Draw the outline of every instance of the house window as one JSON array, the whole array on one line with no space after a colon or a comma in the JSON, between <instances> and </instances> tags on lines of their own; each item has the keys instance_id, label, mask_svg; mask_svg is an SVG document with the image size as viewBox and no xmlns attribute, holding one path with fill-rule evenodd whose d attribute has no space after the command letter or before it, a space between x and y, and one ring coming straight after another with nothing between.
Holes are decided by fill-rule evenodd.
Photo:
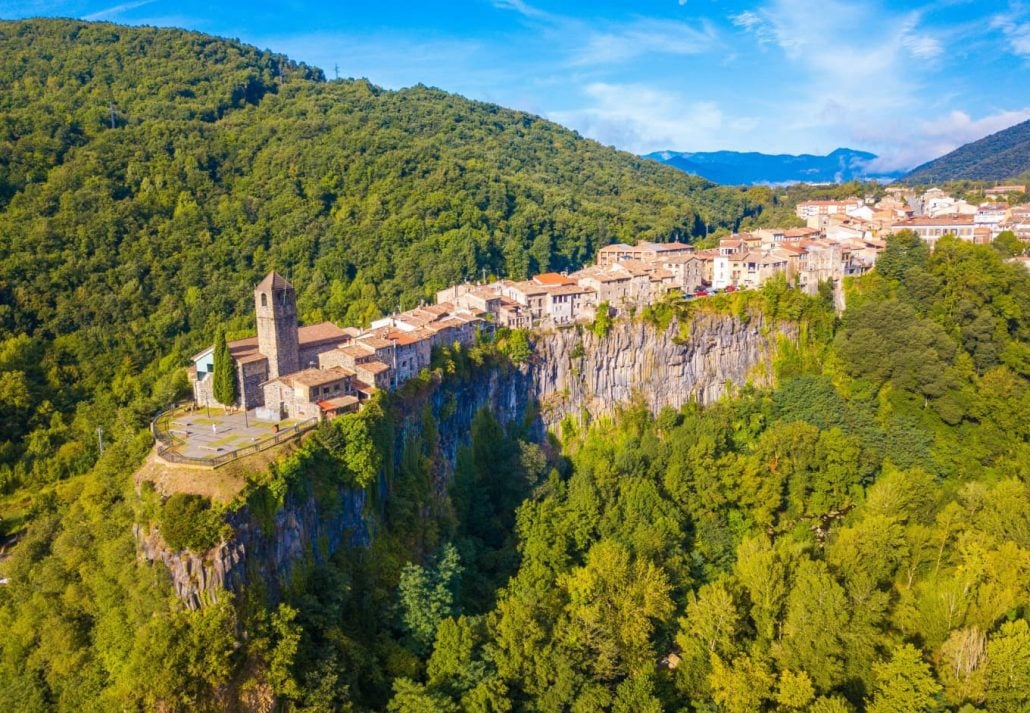
<instances>
[{"instance_id":1,"label":"house window","mask_svg":"<svg viewBox=\"0 0 1030 713\"><path fill-rule=\"evenodd\" d=\"M261 293L261 306L263 307L267 307L267 297L266 293Z\"/></svg>"}]
</instances>

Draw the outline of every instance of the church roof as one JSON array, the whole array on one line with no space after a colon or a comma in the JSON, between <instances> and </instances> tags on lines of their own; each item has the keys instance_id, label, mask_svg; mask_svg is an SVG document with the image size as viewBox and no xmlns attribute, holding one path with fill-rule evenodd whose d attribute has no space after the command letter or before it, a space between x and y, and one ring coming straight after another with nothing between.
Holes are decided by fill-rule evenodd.
<instances>
[{"instance_id":1,"label":"church roof","mask_svg":"<svg viewBox=\"0 0 1030 713\"><path fill-rule=\"evenodd\" d=\"M293 289L293 286L283 277L275 271L271 271L256 287L256 289L266 290L271 289Z\"/></svg>"},{"instance_id":2,"label":"church roof","mask_svg":"<svg viewBox=\"0 0 1030 713\"><path fill-rule=\"evenodd\" d=\"M298 328L298 344L302 348L331 341L341 342L345 342L351 339L350 334L329 321L312 325L304 326Z\"/></svg>"}]
</instances>

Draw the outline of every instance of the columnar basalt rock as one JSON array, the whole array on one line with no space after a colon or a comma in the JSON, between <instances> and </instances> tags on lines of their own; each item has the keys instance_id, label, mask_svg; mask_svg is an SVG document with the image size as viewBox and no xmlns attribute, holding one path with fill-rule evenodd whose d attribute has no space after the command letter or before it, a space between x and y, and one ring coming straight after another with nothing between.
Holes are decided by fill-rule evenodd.
<instances>
[{"instance_id":1,"label":"columnar basalt rock","mask_svg":"<svg viewBox=\"0 0 1030 713\"><path fill-rule=\"evenodd\" d=\"M176 594L189 608L194 609L215 601L227 591L237 591L248 583L262 582L270 599L277 600L282 585L288 581L293 567L306 560L322 563L341 546L366 547L371 541L369 525L365 518L366 492L345 488L339 492L336 505L331 512L324 511L313 496L301 497L289 495L270 523L263 523L245 507L227 518L234 535L205 553L169 550L157 530L133 526L140 556L150 562L161 562L169 571Z\"/></svg>"},{"instance_id":2,"label":"columnar basalt rock","mask_svg":"<svg viewBox=\"0 0 1030 713\"><path fill-rule=\"evenodd\" d=\"M533 335L531 359L517 368L482 369L463 379L447 379L425 394L437 425L440 452L446 465L434 486L444 494L460 445L467 444L473 418L480 409L489 408L502 423L527 422L531 433L539 439L567 418L610 416L620 405L639 399L655 412L666 406L678 407L692 400L706 405L725 395L727 387L739 387L750 381L761 386L772 381L772 360L780 338L796 339L797 327L786 323L771 324L759 315L744 321L729 315L703 314L692 317L687 338L680 340L680 326L674 323L662 331L640 320L618 320L603 338L582 327L563 328ZM143 558L162 562L170 571L177 595L193 608L259 578L273 599L295 564L310 557L320 562L342 546L365 546L371 541L371 531L365 512L366 492L342 488L332 512L322 512L314 497L289 497L270 523L261 524L245 507L228 518L235 536L207 553L169 552L156 532L136 531ZM421 406L412 409L410 404L396 430L395 454L399 459L405 440L421 428Z\"/></svg>"}]
</instances>

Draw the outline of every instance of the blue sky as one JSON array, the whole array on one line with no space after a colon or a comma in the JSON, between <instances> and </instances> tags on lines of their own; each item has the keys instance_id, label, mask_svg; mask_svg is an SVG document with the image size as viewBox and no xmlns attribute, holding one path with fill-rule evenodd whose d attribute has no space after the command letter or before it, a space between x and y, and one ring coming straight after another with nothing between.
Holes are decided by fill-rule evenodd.
<instances>
[{"instance_id":1,"label":"blue sky","mask_svg":"<svg viewBox=\"0 0 1030 713\"><path fill-rule=\"evenodd\" d=\"M322 67L330 77L364 77L391 89L421 82L471 97L537 113L607 144L638 153L662 149L825 153L841 145L880 154L882 168L907 168L1030 117L1030 2L1001 0L941 0L922 2L865 0L659 0L568 2L541 0L464 0L380 3L286 0L277 3L199 0L0 0L0 17L61 16L188 28L240 39Z\"/></svg>"}]
</instances>

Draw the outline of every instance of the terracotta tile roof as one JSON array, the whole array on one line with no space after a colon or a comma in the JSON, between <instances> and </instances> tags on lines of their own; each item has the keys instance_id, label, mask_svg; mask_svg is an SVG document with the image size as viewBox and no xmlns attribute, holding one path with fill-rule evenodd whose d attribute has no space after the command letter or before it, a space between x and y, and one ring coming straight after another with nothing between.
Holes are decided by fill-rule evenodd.
<instances>
[{"instance_id":1,"label":"terracotta tile roof","mask_svg":"<svg viewBox=\"0 0 1030 713\"><path fill-rule=\"evenodd\" d=\"M236 358L236 362L239 364L249 364L263 361L267 361L267 357L259 352L255 351Z\"/></svg>"},{"instance_id":2,"label":"terracotta tile roof","mask_svg":"<svg viewBox=\"0 0 1030 713\"><path fill-rule=\"evenodd\" d=\"M227 344L231 354L235 357L237 353L246 353L257 349L258 345L257 335L252 337L230 341Z\"/></svg>"},{"instance_id":3,"label":"terracotta tile roof","mask_svg":"<svg viewBox=\"0 0 1030 713\"><path fill-rule=\"evenodd\" d=\"M359 401L356 396L347 395L317 402L319 406L323 411L333 411L356 406L358 405Z\"/></svg>"},{"instance_id":4,"label":"terracotta tile roof","mask_svg":"<svg viewBox=\"0 0 1030 713\"><path fill-rule=\"evenodd\" d=\"M572 284L576 281L570 279L568 276L553 272L535 275L531 280L541 286L562 286Z\"/></svg>"},{"instance_id":5,"label":"terracotta tile roof","mask_svg":"<svg viewBox=\"0 0 1030 713\"><path fill-rule=\"evenodd\" d=\"M500 295L498 288L485 286L486 287L478 287L470 291L470 294L488 300L497 299Z\"/></svg>"},{"instance_id":6,"label":"terracotta tile roof","mask_svg":"<svg viewBox=\"0 0 1030 713\"><path fill-rule=\"evenodd\" d=\"M280 378L281 381L294 385L298 384L310 387L323 385L344 379L354 376L354 372L343 367L335 367L328 369L309 368Z\"/></svg>"},{"instance_id":7,"label":"terracotta tile roof","mask_svg":"<svg viewBox=\"0 0 1030 713\"><path fill-rule=\"evenodd\" d=\"M839 200L813 200L800 202L797 206L828 206L857 205L861 205L861 201L857 198L849 198L851 199Z\"/></svg>"},{"instance_id":8,"label":"terracotta tile roof","mask_svg":"<svg viewBox=\"0 0 1030 713\"><path fill-rule=\"evenodd\" d=\"M375 353L374 349L361 341L357 341L352 344L338 348L340 351L347 355L357 359L367 357Z\"/></svg>"},{"instance_id":9,"label":"terracotta tile roof","mask_svg":"<svg viewBox=\"0 0 1030 713\"><path fill-rule=\"evenodd\" d=\"M388 338L392 340L396 345L402 347L411 345L421 341L424 337L418 336L418 331L408 332L398 330L389 333Z\"/></svg>"},{"instance_id":10,"label":"terracotta tile roof","mask_svg":"<svg viewBox=\"0 0 1030 713\"><path fill-rule=\"evenodd\" d=\"M634 276L641 276L650 274L654 269L652 265L638 260L627 259L617 262L616 266L624 270Z\"/></svg>"},{"instance_id":11,"label":"terracotta tile roof","mask_svg":"<svg viewBox=\"0 0 1030 713\"><path fill-rule=\"evenodd\" d=\"M948 216L930 217L925 216L913 218L907 220L896 222L893 227L900 227L941 226L966 225L972 226L974 222L974 217L970 215L957 214Z\"/></svg>"},{"instance_id":12,"label":"terracotta tile roof","mask_svg":"<svg viewBox=\"0 0 1030 713\"><path fill-rule=\"evenodd\" d=\"M648 243L648 245L653 247L657 252L668 252L693 251L694 247L691 245L678 242L671 242L667 243Z\"/></svg>"},{"instance_id":13,"label":"terracotta tile roof","mask_svg":"<svg viewBox=\"0 0 1030 713\"><path fill-rule=\"evenodd\" d=\"M604 273L598 274L591 277L599 282L604 283L627 281L631 279L631 275L627 272L606 272Z\"/></svg>"},{"instance_id":14,"label":"terracotta tile roof","mask_svg":"<svg viewBox=\"0 0 1030 713\"><path fill-rule=\"evenodd\" d=\"M788 253L797 254L802 254L806 251L802 247L794 245L780 245L777 249L784 252Z\"/></svg>"},{"instance_id":15,"label":"terracotta tile roof","mask_svg":"<svg viewBox=\"0 0 1030 713\"><path fill-rule=\"evenodd\" d=\"M531 281L523 281L519 282L511 283L510 287L526 295L537 295L546 293L546 288Z\"/></svg>"},{"instance_id":16,"label":"terracotta tile roof","mask_svg":"<svg viewBox=\"0 0 1030 713\"><path fill-rule=\"evenodd\" d=\"M436 320L436 315L424 314L417 315L415 314L408 313L395 318L395 322L406 324L416 328L424 326L431 323Z\"/></svg>"},{"instance_id":17,"label":"terracotta tile roof","mask_svg":"<svg viewBox=\"0 0 1030 713\"><path fill-rule=\"evenodd\" d=\"M293 286L284 278L276 272L272 270L256 287L256 289L266 290L271 289L283 289L281 288L293 289Z\"/></svg>"},{"instance_id":18,"label":"terracotta tile roof","mask_svg":"<svg viewBox=\"0 0 1030 713\"><path fill-rule=\"evenodd\" d=\"M375 386L371 385L359 380L354 380L352 383L352 387L356 390L362 393L369 395L374 394L377 390Z\"/></svg>"},{"instance_id":19,"label":"terracotta tile roof","mask_svg":"<svg viewBox=\"0 0 1030 713\"><path fill-rule=\"evenodd\" d=\"M593 291L589 288L573 284L565 285L552 287L548 289L548 293L552 295L566 295L583 294L591 292Z\"/></svg>"},{"instance_id":20,"label":"terracotta tile roof","mask_svg":"<svg viewBox=\"0 0 1030 713\"><path fill-rule=\"evenodd\" d=\"M363 372L367 374L377 375L391 369L388 365L378 361L369 361L355 366L359 374Z\"/></svg>"},{"instance_id":21,"label":"terracotta tile roof","mask_svg":"<svg viewBox=\"0 0 1030 713\"><path fill-rule=\"evenodd\" d=\"M480 315L468 312L458 313L452 314L452 318L466 324L480 322L484 321Z\"/></svg>"},{"instance_id":22,"label":"terracotta tile roof","mask_svg":"<svg viewBox=\"0 0 1030 713\"><path fill-rule=\"evenodd\" d=\"M393 346L392 342L379 336L363 336L358 339L357 343L365 345L376 350L389 348Z\"/></svg>"},{"instance_id":23,"label":"terracotta tile roof","mask_svg":"<svg viewBox=\"0 0 1030 713\"><path fill-rule=\"evenodd\" d=\"M298 330L298 342L301 347L308 346L330 341L348 341L350 338L349 334L331 322L326 321L318 324L300 327Z\"/></svg>"}]
</instances>

